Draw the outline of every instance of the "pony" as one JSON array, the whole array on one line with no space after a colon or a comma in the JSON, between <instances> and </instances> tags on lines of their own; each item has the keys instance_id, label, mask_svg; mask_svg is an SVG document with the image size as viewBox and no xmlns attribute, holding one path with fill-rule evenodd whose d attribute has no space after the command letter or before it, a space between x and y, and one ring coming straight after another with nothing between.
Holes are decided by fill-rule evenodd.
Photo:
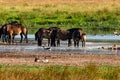
<instances>
[{"instance_id":1,"label":"pony","mask_svg":"<svg viewBox=\"0 0 120 80\"><path fill-rule=\"evenodd\" d=\"M85 47L86 45L86 33L84 33L81 29L77 29L79 30L74 31L72 35L72 36L74 43L74 47L79 47L79 42L81 39L82 43L82 47Z\"/></svg>"},{"instance_id":2,"label":"pony","mask_svg":"<svg viewBox=\"0 0 120 80\"><path fill-rule=\"evenodd\" d=\"M35 34L35 40L39 41L38 42L38 46L42 46L42 42L43 38L49 39L48 40L48 46L55 46L53 42L54 42L54 41L53 37L55 36L51 35L51 32L54 30L61 29L57 27L51 27L49 28L40 28Z\"/></svg>"},{"instance_id":3,"label":"pony","mask_svg":"<svg viewBox=\"0 0 120 80\"><path fill-rule=\"evenodd\" d=\"M52 38L50 39L54 41L51 41L55 44L53 45L56 45L56 40L57 42L57 46L60 46L60 40L64 40L63 41L68 39L69 35L69 31L65 30L57 29L58 30L53 30L51 33Z\"/></svg>"},{"instance_id":4,"label":"pony","mask_svg":"<svg viewBox=\"0 0 120 80\"><path fill-rule=\"evenodd\" d=\"M80 30L83 31L83 29L81 28L71 28L66 30L69 31L68 43L68 47L72 46L72 42L71 39L73 39L72 36L74 31Z\"/></svg>"},{"instance_id":5,"label":"pony","mask_svg":"<svg viewBox=\"0 0 120 80\"><path fill-rule=\"evenodd\" d=\"M49 28L51 32L50 34L51 46L55 47L56 45L56 35L58 30L60 30L60 28L56 27L51 27Z\"/></svg>"},{"instance_id":6,"label":"pony","mask_svg":"<svg viewBox=\"0 0 120 80\"><path fill-rule=\"evenodd\" d=\"M27 44L28 42L28 38L27 37L28 31L26 27L21 25L21 24L16 23L18 22L12 22L7 24L6 24L2 26L2 27L3 41L7 41L7 39L9 43L15 42L14 41L15 34L16 35L20 35L21 37L20 43L22 43L23 37L24 34L26 41ZM8 40L7 38L8 36Z\"/></svg>"},{"instance_id":7,"label":"pony","mask_svg":"<svg viewBox=\"0 0 120 80\"><path fill-rule=\"evenodd\" d=\"M74 31L81 30L82 32L82 28L70 28L72 29L62 30L60 29L54 30L51 32L52 38L50 39L54 41L52 41L55 45L57 40L57 46L60 46L60 40L68 40L68 46L69 48L72 44L71 38L72 39L73 39L72 36Z\"/></svg>"},{"instance_id":8,"label":"pony","mask_svg":"<svg viewBox=\"0 0 120 80\"><path fill-rule=\"evenodd\" d=\"M42 28L40 28L35 34L35 40L39 41L38 42L38 46L42 46L42 42L43 38L49 39L48 40L48 47L50 44L50 29Z\"/></svg>"}]
</instances>

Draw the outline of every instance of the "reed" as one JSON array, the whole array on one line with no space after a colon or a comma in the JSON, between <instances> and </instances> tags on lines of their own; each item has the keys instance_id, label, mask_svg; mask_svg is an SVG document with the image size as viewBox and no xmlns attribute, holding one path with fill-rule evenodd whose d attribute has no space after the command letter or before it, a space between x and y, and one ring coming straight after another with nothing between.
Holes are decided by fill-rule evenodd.
<instances>
[{"instance_id":1,"label":"reed","mask_svg":"<svg viewBox=\"0 0 120 80\"><path fill-rule=\"evenodd\" d=\"M90 64L92 63L89 64L85 66L79 67L81 66L56 66L58 65L52 66L28 66L24 65L20 66L8 66L0 65L0 80L119 80L120 78L120 68L119 66L115 67L117 66L98 66L94 64Z\"/></svg>"}]
</instances>

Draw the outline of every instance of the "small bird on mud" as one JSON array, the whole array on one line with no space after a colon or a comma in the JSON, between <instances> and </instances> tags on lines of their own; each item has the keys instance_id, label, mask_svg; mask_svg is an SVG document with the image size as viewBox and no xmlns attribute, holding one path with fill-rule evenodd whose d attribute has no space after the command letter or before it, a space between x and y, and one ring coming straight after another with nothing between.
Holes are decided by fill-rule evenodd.
<instances>
[{"instance_id":1,"label":"small bird on mud","mask_svg":"<svg viewBox=\"0 0 120 80\"><path fill-rule=\"evenodd\" d=\"M35 57L34 62L39 62L39 60L40 62L39 57Z\"/></svg>"},{"instance_id":2,"label":"small bird on mud","mask_svg":"<svg viewBox=\"0 0 120 80\"><path fill-rule=\"evenodd\" d=\"M49 47L41 46L45 49L43 50L47 50L51 51L51 48Z\"/></svg>"},{"instance_id":3,"label":"small bird on mud","mask_svg":"<svg viewBox=\"0 0 120 80\"><path fill-rule=\"evenodd\" d=\"M44 59L41 61L44 63L48 63L49 61L45 56Z\"/></svg>"}]
</instances>

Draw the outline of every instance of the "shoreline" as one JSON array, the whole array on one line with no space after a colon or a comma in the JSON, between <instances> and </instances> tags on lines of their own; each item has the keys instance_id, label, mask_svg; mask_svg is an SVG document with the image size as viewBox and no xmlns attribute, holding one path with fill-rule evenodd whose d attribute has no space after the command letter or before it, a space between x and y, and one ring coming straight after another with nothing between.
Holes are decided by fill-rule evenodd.
<instances>
[{"instance_id":1,"label":"shoreline","mask_svg":"<svg viewBox=\"0 0 120 80\"><path fill-rule=\"evenodd\" d=\"M93 63L99 66L100 65L106 65L119 66L120 64L120 55L110 54L71 54L73 53L69 54L60 53L62 54L52 53L48 54L50 53L15 53L17 52L9 53L10 52L6 53L8 52L3 53L5 52L0 52L0 64L3 65L22 65L35 66L39 65L37 66L41 66L46 65L44 66L51 65L56 65L71 66L83 66L87 65L91 63ZM39 62L34 62L35 58L35 57L39 57ZM49 62L43 62L44 59L45 61L45 56L46 58L48 61Z\"/></svg>"}]
</instances>

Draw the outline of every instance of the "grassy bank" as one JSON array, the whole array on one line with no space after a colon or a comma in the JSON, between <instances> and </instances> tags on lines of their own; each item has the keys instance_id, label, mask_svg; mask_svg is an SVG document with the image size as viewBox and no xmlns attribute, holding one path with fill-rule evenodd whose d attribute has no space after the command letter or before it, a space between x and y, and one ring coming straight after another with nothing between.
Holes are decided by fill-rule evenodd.
<instances>
[{"instance_id":1,"label":"grassy bank","mask_svg":"<svg viewBox=\"0 0 120 80\"><path fill-rule=\"evenodd\" d=\"M120 67L110 66L97 66L93 64L88 64L88 65L83 67L73 66L24 66L26 65L22 66L5 66L1 65L0 68L0 80L119 80L120 78Z\"/></svg>"},{"instance_id":2,"label":"grassy bank","mask_svg":"<svg viewBox=\"0 0 120 80\"><path fill-rule=\"evenodd\" d=\"M91 28L102 28L102 30L105 30L107 28L108 30L113 28L118 29L120 28L120 7L119 0L106 0L102 1L98 0L61 0L40 0L42 1L36 0L15 0L17 1L9 0L9 3L8 0L1 0L0 5L0 13L1 17L0 18L0 24L4 24L4 23L16 20L16 21L20 22L31 29L35 28L34 33L38 28L43 27L57 26L63 29L66 29L74 27ZM31 30L30 32L32 32Z\"/></svg>"}]
</instances>

